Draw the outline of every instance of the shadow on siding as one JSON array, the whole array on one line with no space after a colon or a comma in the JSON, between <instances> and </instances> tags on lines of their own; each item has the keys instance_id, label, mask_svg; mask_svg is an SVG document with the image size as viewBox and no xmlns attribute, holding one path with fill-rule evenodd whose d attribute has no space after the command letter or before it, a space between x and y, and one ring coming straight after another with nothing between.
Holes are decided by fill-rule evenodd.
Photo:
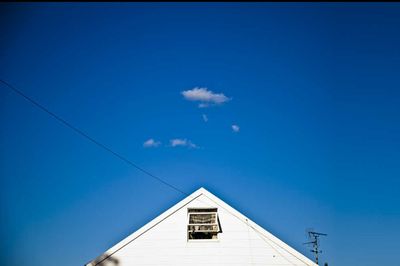
<instances>
[{"instance_id":1,"label":"shadow on siding","mask_svg":"<svg viewBox=\"0 0 400 266\"><path fill-rule=\"evenodd\" d=\"M119 264L119 260L116 258L112 256L108 257L110 255L106 254L103 254L103 255L94 260L91 265L98 266L118 266Z\"/></svg>"}]
</instances>

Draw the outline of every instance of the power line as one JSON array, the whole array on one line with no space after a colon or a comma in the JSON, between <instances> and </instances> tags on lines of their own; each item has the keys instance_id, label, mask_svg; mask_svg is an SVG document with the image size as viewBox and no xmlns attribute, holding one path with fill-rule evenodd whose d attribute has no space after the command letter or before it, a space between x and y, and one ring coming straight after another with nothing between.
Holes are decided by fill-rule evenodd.
<instances>
[{"instance_id":1,"label":"power line","mask_svg":"<svg viewBox=\"0 0 400 266\"><path fill-rule=\"evenodd\" d=\"M15 87L4 80L0 79L1 84L2 83L19 95L21 96L30 102L35 106L48 114L57 120L64 125L77 133L91 142L95 144L104 150L110 153L119 159L130 165L134 167L138 170L165 185L187 196L190 195L189 194L180 189L157 176L151 173L134 163L130 160L116 152L104 144L100 142L67 121L30 97L28 96L20 90Z\"/></svg>"}]
</instances>

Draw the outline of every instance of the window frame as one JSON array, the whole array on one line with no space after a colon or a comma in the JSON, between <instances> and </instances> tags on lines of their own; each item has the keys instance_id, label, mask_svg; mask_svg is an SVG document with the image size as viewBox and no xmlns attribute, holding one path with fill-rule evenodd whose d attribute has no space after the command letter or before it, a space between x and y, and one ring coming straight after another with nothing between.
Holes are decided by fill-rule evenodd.
<instances>
[{"instance_id":1,"label":"window frame","mask_svg":"<svg viewBox=\"0 0 400 266\"><path fill-rule=\"evenodd\" d=\"M219 239L218 235L221 231L219 221L218 208L217 208L198 207L200 208L188 208L187 211L187 227L186 225L187 241L190 242L205 242L210 241L212 242L219 241ZM204 225L209 226L215 226L218 228L214 231L204 230L200 230L196 232L211 233L215 233L216 238L206 239L190 239L189 237L190 235L189 226L197 226L195 225L200 226ZM195 214L215 214L215 223L205 224L206 223L198 224L190 223L190 216ZM190 211L192 210L197 210L195 211ZM212 210L214 211L209 211Z\"/></svg>"}]
</instances>

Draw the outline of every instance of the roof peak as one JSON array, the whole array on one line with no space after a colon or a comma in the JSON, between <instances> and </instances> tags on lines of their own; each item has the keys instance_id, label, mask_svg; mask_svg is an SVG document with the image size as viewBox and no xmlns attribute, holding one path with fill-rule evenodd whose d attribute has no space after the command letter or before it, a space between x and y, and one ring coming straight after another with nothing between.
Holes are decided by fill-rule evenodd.
<instances>
[{"instance_id":1,"label":"roof peak","mask_svg":"<svg viewBox=\"0 0 400 266\"><path fill-rule=\"evenodd\" d=\"M213 195L210 191L205 188L206 187L201 186L201 187L194 191L191 195L207 194L215 196L216 195Z\"/></svg>"}]
</instances>

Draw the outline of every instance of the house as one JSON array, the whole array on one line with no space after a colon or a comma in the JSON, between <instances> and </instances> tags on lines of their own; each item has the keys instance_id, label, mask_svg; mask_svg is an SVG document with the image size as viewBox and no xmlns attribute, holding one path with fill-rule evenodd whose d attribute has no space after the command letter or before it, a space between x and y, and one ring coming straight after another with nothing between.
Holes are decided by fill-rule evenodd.
<instances>
[{"instance_id":1,"label":"house","mask_svg":"<svg viewBox=\"0 0 400 266\"><path fill-rule=\"evenodd\" d=\"M168 265L173 266L188 265L192 266L199 265L300 265L318 266L315 263L255 223L203 188L202 187L108 250L96 259L87 264L87 266L122 266L145 265Z\"/></svg>"}]
</instances>

